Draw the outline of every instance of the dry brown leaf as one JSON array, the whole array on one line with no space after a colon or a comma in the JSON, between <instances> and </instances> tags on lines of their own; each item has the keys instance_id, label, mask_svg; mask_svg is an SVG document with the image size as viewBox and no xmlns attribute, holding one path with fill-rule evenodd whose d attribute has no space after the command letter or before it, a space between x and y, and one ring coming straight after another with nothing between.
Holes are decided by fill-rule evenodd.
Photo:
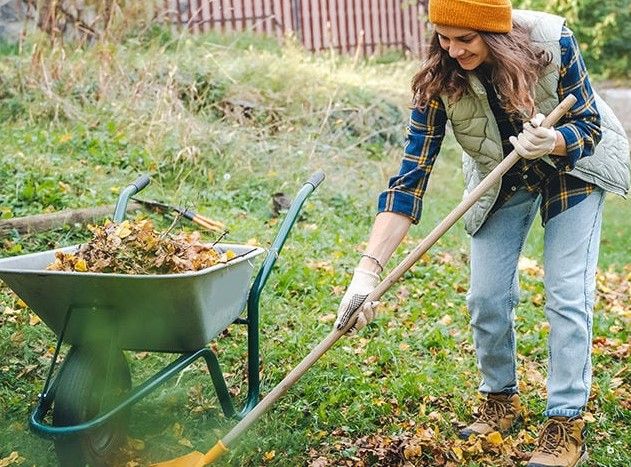
<instances>
[{"instance_id":1,"label":"dry brown leaf","mask_svg":"<svg viewBox=\"0 0 631 467\"><path fill-rule=\"evenodd\" d=\"M219 263L229 262L237 255L231 250L219 252L210 245L201 242L199 232L173 234L167 233L161 234L155 230L151 221L147 219L135 221L127 221L117 224L107 221L101 226L89 226L93 238L88 243L81 245L76 253L57 252L55 260L48 268L48 270L78 272L95 272L133 274L162 274L201 270Z\"/></svg>"}]
</instances>

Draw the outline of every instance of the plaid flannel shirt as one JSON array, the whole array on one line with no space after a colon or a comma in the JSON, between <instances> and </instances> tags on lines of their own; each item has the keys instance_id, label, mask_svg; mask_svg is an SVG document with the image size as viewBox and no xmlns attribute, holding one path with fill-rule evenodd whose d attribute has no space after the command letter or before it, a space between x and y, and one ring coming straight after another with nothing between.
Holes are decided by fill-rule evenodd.
<instances>
[{"instance_id":1,"label":"plaid flannel shirt","mask_svg":"<svg viewBox=\"0 0 631 467\"><path fill-rule=\"evenodd\" d=\"M578 101L556 128L566 140L567 156L551 156L555 163L556 168L540 160L531 161L522 159L503 176L499 195L493 209L497 209L521 188L542 194L541 217L544 225L551 218L577 204L588 196L595 189L593 185L567 174L580 158L590 156L601 138L600 117L595 104L593 92L577 41L569 29L564 26L560 37L561 57L560 76L557 91L560 100L572 93ZM439 152L445 133L447 117L442 101L436 97L429 102L425 109L414 108L411 113L400 171L398 175L390 179L388 189L379 195L378 212L396 212L410 217L415 224L421 219L422 201L434 163ZM506 113L501 106L494 88L482 69L480 76L501 134L504 157L512 151L513 147L508 138L522 132L522 122Z\"/></svg>"}]
</instances>

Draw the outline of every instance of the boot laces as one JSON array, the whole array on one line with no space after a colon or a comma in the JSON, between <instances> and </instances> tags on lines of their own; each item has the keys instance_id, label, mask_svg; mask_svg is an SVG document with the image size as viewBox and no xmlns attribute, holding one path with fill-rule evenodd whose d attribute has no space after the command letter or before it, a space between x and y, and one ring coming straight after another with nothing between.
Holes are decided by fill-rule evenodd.
<instances>
[{"instance_id":1,"label":"boot laces","mask_svg":"<svg viewBox=\"0 0 631 467\"><path fill-rule=\"evenodd\" d=\"M494 425L507 415L509 402L507 401L503 401L489 397L481 404L478 410L479 417L478 418L478 422L485 422Z\"/></svg>"},{"instance_id":2,"label":"boot laces","mask_svg":"<svg viewBox=\"0 0 631 467\"><path fill-rule=\"evenodd\" d=\"M541 434L539 438L539 443L538 450L543 453L550 454L555 454L562 450L567 450L571 440L570 431L571 433L571 425L569 422L550 419L544 426Z\"/></svg>"}]
</instances>

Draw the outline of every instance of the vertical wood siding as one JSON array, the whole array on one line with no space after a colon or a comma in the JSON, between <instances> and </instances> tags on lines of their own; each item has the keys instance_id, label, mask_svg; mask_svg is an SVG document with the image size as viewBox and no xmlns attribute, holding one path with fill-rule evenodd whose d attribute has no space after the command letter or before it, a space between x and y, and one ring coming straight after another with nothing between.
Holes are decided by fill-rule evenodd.
<instances>
[{"instance_id":1,"label":"vertical wood siding","mask_svg":"<svg viewBox=\"0 0 631 467\"><path fill-rule=\"evenodd\" d=\"M287 34L291 32L297 36L306 48L312 51L333 50L342 53L358 53L368 56L390 48L404 50L417 57L424 57L426 46L426 28L425 1L403 0L163 0L164 19L175 28L187 27L193 34L213 30L228 31L247 31L274 36L281 40Z\"/></svg>"}]
</instances>

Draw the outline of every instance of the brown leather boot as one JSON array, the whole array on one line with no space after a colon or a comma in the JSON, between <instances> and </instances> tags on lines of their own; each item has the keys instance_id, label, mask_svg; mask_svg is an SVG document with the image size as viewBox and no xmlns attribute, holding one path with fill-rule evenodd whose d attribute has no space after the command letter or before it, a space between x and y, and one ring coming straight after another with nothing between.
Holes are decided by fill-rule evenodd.
<instances>
[{"instance_id":1,"label":"brown leather boot","mask_svg":"<svg viewBox=\"0 0 631 467\"><path fill-rule=\"evenodd\" d=\"M471 435L482 435L497 431L503 434L507 432L522 420L520 399L518 394L489 393L476 412L474 423L459 431L459 437L466 440Z\"/></svg>"},{"instance_id":2,"label":"brown leather boot","mask_svg":"<svg viewBox=\"0 0 631 467\"><path fill-rule=\"evenodd\" d=\"M574 467L579 465L588 458L584 442L584 432L585 424L581 417L568 418L566 417L551 417L544 426L540 434L537 447L526 467Z\"/></svg>"}]
</instances>

